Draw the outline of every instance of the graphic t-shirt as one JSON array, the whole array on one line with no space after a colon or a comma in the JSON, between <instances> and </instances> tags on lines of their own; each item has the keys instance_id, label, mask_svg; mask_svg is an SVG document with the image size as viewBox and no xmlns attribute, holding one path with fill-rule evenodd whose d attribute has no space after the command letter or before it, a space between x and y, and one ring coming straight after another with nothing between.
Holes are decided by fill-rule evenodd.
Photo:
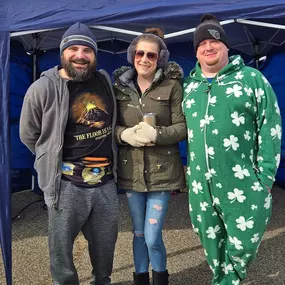
<instances>
[{"instance_id":1,"label":"graphic t-shirt","mask_svg":"<svg viewBox=\"0 0 285 285\"><path fill-rule=\"evenodd\" d=\"M72 181L76 186L91 187L98 187L112 179L112 141L111 130L113 110L114 106L111 92L108 85L107 81L99 79L98 73L95 73L90 80L83 82L68 81L68 86L70 95L69 106L69 115L65 132L63 150L63 164L62 166L63 178Z\"/></svg>"}]
</instances>

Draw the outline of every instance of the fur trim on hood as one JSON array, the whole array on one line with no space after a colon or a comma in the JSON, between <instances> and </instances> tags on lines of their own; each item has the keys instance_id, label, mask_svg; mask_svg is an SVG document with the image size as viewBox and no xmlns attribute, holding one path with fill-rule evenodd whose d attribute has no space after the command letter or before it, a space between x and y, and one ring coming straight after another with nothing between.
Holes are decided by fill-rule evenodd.
<instances>
[{"instance_id":1,"label":"fur trim on hood","mask_svg":"<svg viewBox=\"0 0 285 285\"><path fill-rule=\"evenodd\" d=\"M171 79L182 80L184 76L183 70L182 69L180 65L173 61L170 61L164 70L163 74L167 79ZM126 72L134 68L126 66L121 66L123 67L117 69L113 72L113 76L115 80L115 81L122 75Z\"/></svg>"}]
</instances>

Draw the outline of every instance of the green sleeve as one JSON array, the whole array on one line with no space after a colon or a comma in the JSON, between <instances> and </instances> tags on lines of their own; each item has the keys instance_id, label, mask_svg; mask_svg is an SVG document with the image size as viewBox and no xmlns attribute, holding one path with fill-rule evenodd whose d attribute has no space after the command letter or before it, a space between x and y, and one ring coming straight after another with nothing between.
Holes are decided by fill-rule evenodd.
<instances>
[{"instance_id":1,"label":"green sleeve","mask_svg":"<svg viewBox=\"0 0 285 285\"><path fill-rule=\"evenodd\" d=\"M281 144L281 120L280 111L276 96L270 84L264 76L260 73L258 77L258 87L254 90L257 102L257 121L258 129L257 131L258 139L257 168L260 181L271 189L273 184L274 180L280 160Z\"/></svg>"}]
</instances>

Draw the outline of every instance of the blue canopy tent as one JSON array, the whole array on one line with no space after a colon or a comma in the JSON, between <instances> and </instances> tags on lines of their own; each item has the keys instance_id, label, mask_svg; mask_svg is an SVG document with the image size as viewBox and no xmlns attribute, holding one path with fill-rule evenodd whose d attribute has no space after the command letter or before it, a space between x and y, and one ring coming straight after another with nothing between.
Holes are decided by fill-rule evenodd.
<instances>
[{"instance_id":1,"label":"blue canopy tent","mask_svg":"<svg viewBox=\"0 0 285 285\"><path fill-rule=\"evenodd\" d=\"M10 206L11 194L11 166L9 122L9 111L10 37L16 38L22 42L25 48L33 53L34 64L38 50L46 50L58 47L61 36L65 28L78 21L82 22L94 28L94 32L97 37L100 49L117 54L124 51L128 42L146 27L159 25L166 30L166 43L173 46L174 58L180 63L185 63L189 58L192 51L190 42L192 37L193 28L197 25L202 14L209 12L215 14L218 19L225 20L225 29L230 38L232 47L239 51L251 56L258 62L259 57L267 54L276 47L282 48L285 36L284 28L285 20L285 7L284 0L260 1L255 0L239 1L231 0L214 2L207 0L179 0L175 1L165 0L158 1L138 0L122 0L112 1L100 0L96 1L86 0L79 1L69 0L50 0L26 1L12 0L8 1L0 0L0 138L0 238L6 275L7 285L12 284L11 227ZM267 22L264 26L268 27L268 23L275 24L270 28L256 26L260 22ZM250 21L246 22L242 19L259 20L256 22ZM34 69L34 80L36 77L36 69ZM178 42L185 42L182 47ZM185 65L187 72L190 67ZM185 47L190 47L186 51Z\"/></svg>"}]
</instances>

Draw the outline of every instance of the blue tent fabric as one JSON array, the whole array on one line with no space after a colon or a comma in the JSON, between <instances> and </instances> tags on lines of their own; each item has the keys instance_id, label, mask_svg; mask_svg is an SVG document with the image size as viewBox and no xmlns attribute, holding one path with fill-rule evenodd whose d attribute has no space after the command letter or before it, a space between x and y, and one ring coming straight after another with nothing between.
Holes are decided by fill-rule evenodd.
<instances>
[{"instance_id":1,"label":"blue tent fabric","mask_svg":"<svg viewBox=\"0 0 285 285\"><path fill-rule=\"evenodd\" d=\"M2 32L0 35L0 57L1 61L0 68L0 239L4 263L7 282L7 285L12 285L12 267L11 244L11 220L10 205L11 201L10 184L10 163L9 130L9 106L8 102L9 86L9 47L9 32Z\"/></svg>"},{"instance_id":2,"label":"blue tent fabric","mask_svg":"<svg viewBox=\"0 0 285 285\"><path fill-rule=\"evenodd\" d=\"M20 141L19 134L19 124L20 114L25 94L32 82L32 56L27 55L21 43L17 41L11 41L10 56L10 95L9 100L10 136L11 144L10 148L11 152L11 193L32 188L32 177L34 157L24 144Z\"/></svg>"},{"instance_id":3,"label":"blue tent fabric","mask_svg":"<svg viewBox=\"0 0 285 285\"><path fill-rule=\"evenodd\" d=\"M285 86L284 76L285 56L285 52L283 52L270 57L269 57L267 61L264 65L261 71L264 74L271 84L275 92L277 97L280 110L280 113L283 114L282 119L282 125L284 129L285 123L285 98L284 94ZM277 184L285 188L285 137L283 134L281 144L281 160L279 168L277 173L276 180Z\"/></svg>"},{"instance_id":4,"label":"blue tent fabric","mask_svg":"<svg viewBox=\"0 0 285 285\"><path fill-rule=\"evenodd\" d=\"M213 1L205 0L167 0L159 1L137 0L119 0L113 1L99 0L95 1L87 0L76 1L72 0L40 0L34 1L0 0L0 198L0 236L6 273L7 285L11 284L11 238L10 195L11 180L9 128L9 73L10 69L9 62L9 33L30 30L57 28L65 28L78 21L82 22L88 25L105 25L132 30L141 31L146 27L157 25L164 27L167 32L173 32L194 27L198 24L202 14L211 12L216 15L218 19L223 20L238 18L257 19L265 19L272 21L276 20L285 22L285 7L284 0L261 1L257 0L244 0L240 1L232 0ZM234 38L245 37L245 35L237 35L241 28L234 29L231 25L227 30ZM110 66L106 69L111 69L113 59L110 57ZM269 30L265 28L263 34L269 34ZM190 40L191 36L187 35L185 41ZM190 69L191 62L185 66ZM179 58L180 48L177 52Z\"/></svg>"}]
</instances>

